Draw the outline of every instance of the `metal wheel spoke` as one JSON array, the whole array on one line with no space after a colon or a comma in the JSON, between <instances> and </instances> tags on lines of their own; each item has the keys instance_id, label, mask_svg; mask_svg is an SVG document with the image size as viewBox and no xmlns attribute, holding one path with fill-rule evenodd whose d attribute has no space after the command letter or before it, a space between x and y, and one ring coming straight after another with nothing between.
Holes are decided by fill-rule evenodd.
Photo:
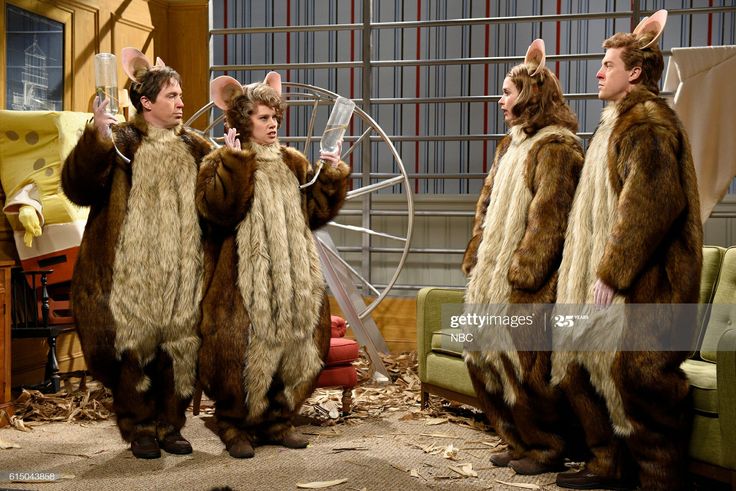
<instances>
[{"instance_id":1,"label":"metal wheel spoke","mask_svg":"<svg viewBox=\"0 0 736 491\"><path fill-rule=\"evenodd\" d=\"M307 154L309 148L312 140L314 123L316 118L317 112L317 108L319 104L319 99L315 99L314 103L313 103L311 115L307 131L306 139L303 151L304 154Z\"/></svg>"},{"instance_id":2,"label":"metal wheel spoke","mask_svg":"<svg viewBox=\"0 0 736 491\"><path fill-rule=\"evenodd\" d=\"M335 227L353 231L381 237L406 243L408 239L392 235L381 232L374 231L367 228L337 223L333 221L328 223L329 226L333 226Z\"/></svg>"},{"instance_id":3,"label":"metal wheel spoke","mask_svg":"<svg viewBox=\"0 0 736 491\"><path fill-rule=\"evenodd\" d=\"M373 131L373 128L369 128L355 141L351 145L349 149L341 156L341 160L345 161L345 160L354 150L357 146L361 144L364 139Z\"/></svg>"},{"instance_id":4,"label":"metal wheel spoke","mask_svg":"<svg viewBox=\"0 0 736 491\"><path fill-rule=\"evenodd\" d=\"M348 192L345 200L351 200L376 191L406 182L406 178L400 175L377 183L374 183Z\"/></svg>"},{"instance_id":5,"label":"metal wheel spoke","mask_svg":"<svg viewBox=\"0 0 736 491\"><path fill-rule=\"evenodd\" d=\"M335 259L341 263L354 275L364 284L370 288L376 295L376 296L380 295L380 291L379 291L367 280L363 276L341 257L340 258L339 254L332 249L328 247L325 250ZM318 238L317 240L323 241Z\"/></svg>"}]
</instances>

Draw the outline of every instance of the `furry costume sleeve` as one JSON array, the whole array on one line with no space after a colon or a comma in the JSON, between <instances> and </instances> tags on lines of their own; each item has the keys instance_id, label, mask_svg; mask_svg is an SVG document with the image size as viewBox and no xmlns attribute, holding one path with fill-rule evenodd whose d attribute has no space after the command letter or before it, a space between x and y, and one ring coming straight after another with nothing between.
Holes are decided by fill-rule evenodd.
<instances>
[{"instance_id":1,"label":"furry costume sleeve","mask_svg":"<svg viewBox=\"0 0 736 491\"><path fill-rule=\"evenodd\" d=\"M528 215L525 235L513 255L508 274L509 283L516 289L535 291L542 287L559 267L562 255L568 218L584 159L580 144L570 136L554 135L535 145L536 155L531 155L527 161L527 178L534 197L531 202Z\"/></svg>"},{"instance_id":2,"label":"furry costume sleeve","mask_svg":"<svg viewBox=\"0 0 736 491\"><path fill-rule=\"evenodd\" d=\"M510 145L511 137L507 135L499 142L491 169L485 179L483 187L476 205L474 222L472 236L466 248L462 262L461 269L467 277L476 265L478 249L482 238L482 226L485 220L486 212L489 204L498 162Z\"/></svg>"},{"instance_id":3,"label":"furry costume sleeve","mask_svg":"<svg viewBox=\"0 0 736 491\"><path fill-rule=\"evenodd\" d=\"M324 165L315 184L304 189L309 225L312 230L322 227L336 216L344 203L348 188L350 169L348 165L341 161L335 169L329 164ZM289 147L283 147L284 162L292 169L301 184L311 181L314 175L314 170L304 155L297 150Z\"/></svg>"},{"instance_id":4,"label":"furry costume sleeve","mask_svg":"<svg viewBox=\"0 0 736 491\"><path fill-rule=\"evenodd\" d=\"M254 184L253 179L256 168L255 154L249 150L236 150L225 147L221 147L205 157L199 171L195 198L198 210L205 219L217 224L228 228L233 227L243 219L250 206L253 195Z\"/></svg>"},{"instance_id":5,"label":"furry costume sleeve","mask_svg":"<svg viewBox=\"0 0 736 491\"><path fill-rule=\"evenodd\" d=\"M617 216L597 271L598 278L618 291L627 290L641 273L673 225L687 205L686 193L682 185L680 164L678 156L683 151L680 133L676 124L676 117L663 102L652 100L636 105L620 116L620 128L615 128L611 140L608 163L609 177L618 197Z\"/></svg>"},{"instance_id":6,"label":"furry costume sleeve","mask_svg":"<svg viewBox=\"0 0 736 491\"><path fill-rule=\"evenodd\" d=\"M88 124L85 129L79 141L64 162L61 179L62 188L67 197L74 203L81 206L90 206L98 203L107 197L109 193L111 171L115 161L115 156L112 141L100 139L96 129L92 124Z\"/></svg>"}]
</instances>

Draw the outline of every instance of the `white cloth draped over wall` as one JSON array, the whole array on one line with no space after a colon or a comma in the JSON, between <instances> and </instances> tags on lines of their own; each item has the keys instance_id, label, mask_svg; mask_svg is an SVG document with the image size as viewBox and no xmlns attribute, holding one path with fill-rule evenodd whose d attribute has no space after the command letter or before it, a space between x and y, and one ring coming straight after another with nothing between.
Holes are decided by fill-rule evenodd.
<instances>
[{"instance_id":1,"label":"white cloth draped over wall","mask_svg":"<svg viewBox=\"0 0 736 491\"><path fill-rule=\"evenodd\" d=\"M713 46L711 47L673 48L664 83L664 91L674 91L673 107L681 119L690 139L693 157L697 175L701 206L701 217L704 223L715 206L725 195L736 172L736 46Z\"/></svg>"}]
</instances>

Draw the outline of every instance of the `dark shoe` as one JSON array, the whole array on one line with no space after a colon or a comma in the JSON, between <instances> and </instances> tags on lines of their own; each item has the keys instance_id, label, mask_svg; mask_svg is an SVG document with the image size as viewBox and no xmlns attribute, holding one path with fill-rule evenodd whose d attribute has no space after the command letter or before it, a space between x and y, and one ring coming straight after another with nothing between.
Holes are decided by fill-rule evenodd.
<instances>
[{"instance_id":1,"label":"dark shoe","mask_svg":"<svg viewBox=\"0 0 736 491\"><path fill-rule=\"evenodd\" d=\"M191 444L183 437L178 430L167 435L159 441L160 448L169 453L179 455L190 454L193 450Z\"/></svg>"},{"instance_id":2,"label":"dark shoe","mask_svg":"<svg viewBox=\"0 0 736 491\"><path fill-rule=\"evenodd\" d=\"M560 462L556 463L547 463L549 464L540 463L535 460L525 456L524 458L510 461L507 465L516 472L516 474L529 476L561 471L565 469L564 464Z\"/></svg>"},{"instance_id":3,"label":"dark shoe","mask_svg":"<svg viewBox=\"0 0 736 491\"><path fill-rule=\"evenodd\" d=\"M556 478L556 485L563 488L574 489L597 489L620 490L629 490L634 488L634 485L628 480L599 476L585 469L577 471L571 471L559 473Z\"/></svg>"},{"instance_id":4,"label":"dark shoe","mask_svg":"<svg viewBox=\"0 0 736 491\"><path fill-rule=\"evenodd\" d=\"M133 454L136 458L147 459L153 459L160 458L161 456L159 445L155 437L151 435L141 435L131 441L131 449Z\"/></svg>"},{"instance_id":5,"label":"dark shoe","mask_svg":"<svg viewBox=\"0 0 736 491\"><path fill-rule=\"evenodd\" d=\"M234 458L252 458L255 454L254 449L250 441L245 438L240 437L232 441L227 445L226 445L229 455Z\"/></svg>"},{"instance_id":6,"label":"dark shoe","mask_svg":"<svg viewBox=\"0 0 736 491\"><path fill-rule=\"evenodd\" d=\"M282 445L285 447L293 449L302 449L307 447L309 442L306 437L296 432L295 428L292 428L286 432L275 442Z\"/></svg>"},{"instance_id":7,"label":"dark shoe","mask_svg":"<svg viewBox=\"0 0 736 491\"><path fill-rule=\"evenodd\" d=\"M503 450L503 451L492 453L489 460L493 464L498 467L507 467L514 458L509 450Z\"/></svg>"}]
</instances>

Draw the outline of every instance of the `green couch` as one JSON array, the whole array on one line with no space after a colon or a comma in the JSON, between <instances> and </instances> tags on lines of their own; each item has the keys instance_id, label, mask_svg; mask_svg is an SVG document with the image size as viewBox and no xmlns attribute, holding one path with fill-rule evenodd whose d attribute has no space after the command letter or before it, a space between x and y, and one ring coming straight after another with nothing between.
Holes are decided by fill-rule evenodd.
<instances>
[{"instance_id":1,"label":"green couch","mask_svg":"<svg viewBox=\"0 0 736 491\"><path fill-rule=\"evenodd\" d=\"M732 489L736 490L736 328L733 324L736 320L736 247L726 249L708 245L703 248L704 261L701 279L700 301L701 305L699 349L682 365L691 383L695 407L695 414L690 449L691 471L732 484ZM417 300L417 343L423 407L431 394L479 407L468 373L462 358L462 343L452 341L452 335L461 329L441 328L441 305L462 303L464 290L437 288L424 288L419 292Z\"/></svg>"}]
</instances>

